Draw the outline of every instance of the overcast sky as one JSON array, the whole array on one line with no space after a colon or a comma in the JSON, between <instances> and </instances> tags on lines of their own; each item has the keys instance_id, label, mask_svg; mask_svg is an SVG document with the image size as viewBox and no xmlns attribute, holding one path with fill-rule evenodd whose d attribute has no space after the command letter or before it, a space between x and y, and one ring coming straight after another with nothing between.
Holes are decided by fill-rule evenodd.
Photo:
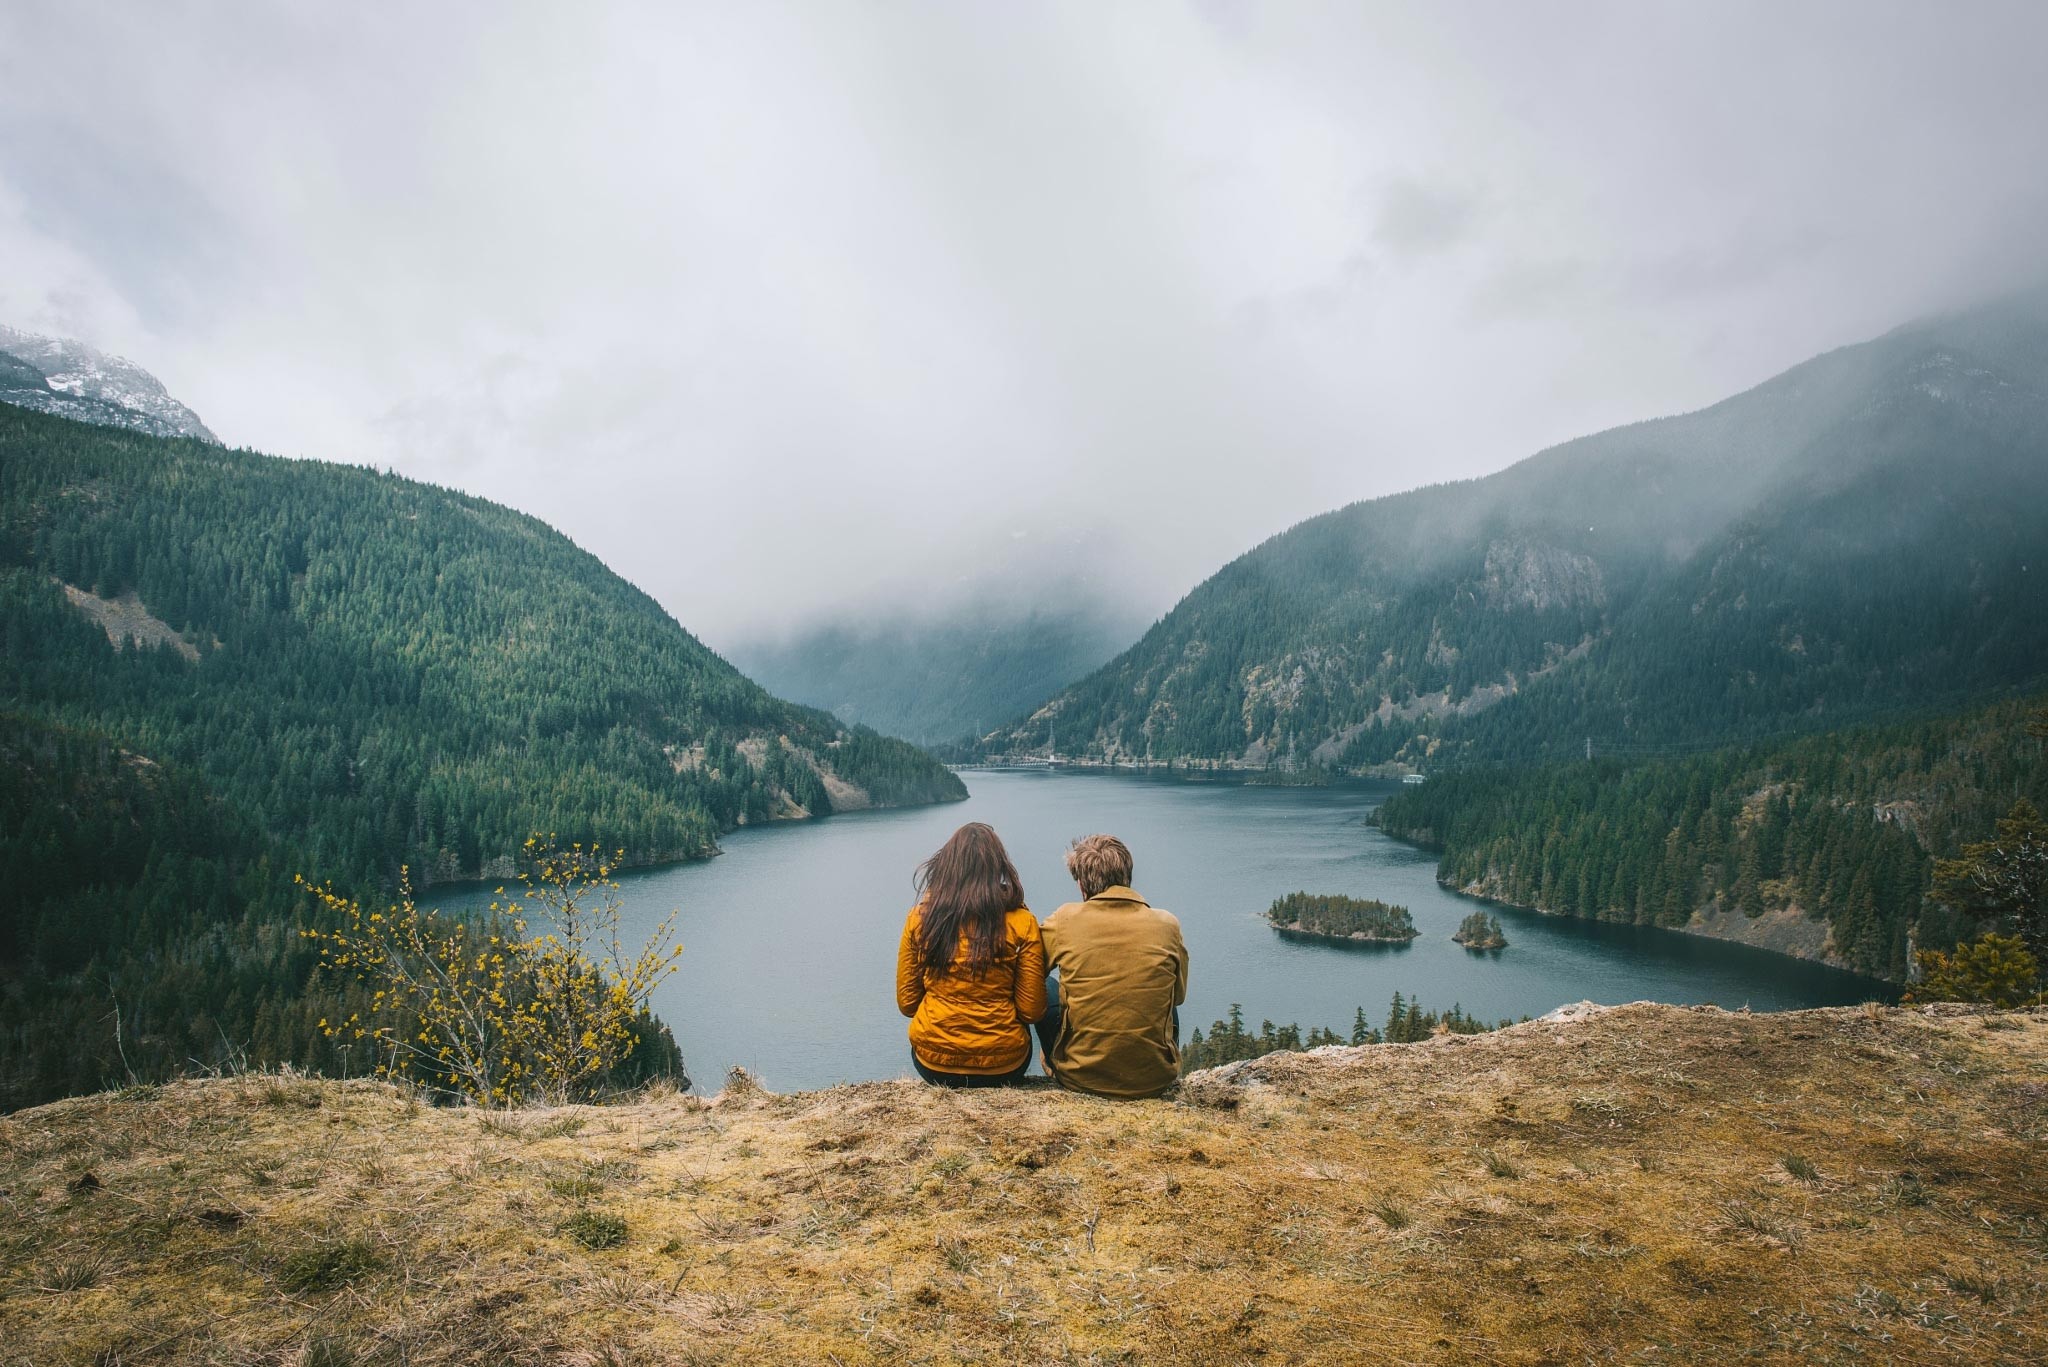
<instances>
[{"instance_id":1,"label":"overcast sky","mask_svg":"<svg viewBox=\"0 0 2048 1367\"><path fill-rule=\"evenodd\" d=\"M1494 470L1566 437L1708 403L1811 355L2001 284L2041 278L2048 232L2048 4L1990 4L931 4L105 4L8 0L0 26L0 322L80 337L147 366L232 445L392 468L536 512L599 554L716 645L848 608L933 600L990 577L1012 589L1080 572L1149 614L1265 535L1350 500Z\"/></svg>"}]
</instances>

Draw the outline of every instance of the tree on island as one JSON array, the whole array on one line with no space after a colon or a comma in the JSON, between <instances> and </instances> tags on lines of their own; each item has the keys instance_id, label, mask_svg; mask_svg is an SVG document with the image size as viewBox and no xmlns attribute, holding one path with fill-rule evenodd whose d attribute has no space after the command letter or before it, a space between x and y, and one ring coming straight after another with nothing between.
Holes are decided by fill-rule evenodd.
<instances>
[{"instance_id":1,"label":"tree on island","mask_svg":"<svg viewBox=\"0 0 2048 1367\"><path fill-rule=\"evenodd\" d=\"M1498 917L1476 911L1465 917L1452 938L1469 950L1479 951L1498 950L1506 947L1508 942Z\"/></svg>"},{"instance_id":2,"label":"tree on island","mask_svg":"<svg viewBox=\"0 0 2048 1367\"><path fill-rule=\"evenodd\" d=\"M1330 938L1363 941L1407 942L1418 936L1408 908L1371 899L1360 899L1334 894L1316 895L1298 891L1275 900L1266 915L1275 928Z\"/></svg>"}]
</instances>

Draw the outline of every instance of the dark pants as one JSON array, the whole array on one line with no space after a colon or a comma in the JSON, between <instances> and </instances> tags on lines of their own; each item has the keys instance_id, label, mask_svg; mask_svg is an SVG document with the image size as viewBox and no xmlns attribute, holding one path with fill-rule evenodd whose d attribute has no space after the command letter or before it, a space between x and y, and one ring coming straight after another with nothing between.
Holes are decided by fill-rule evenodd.
<instances>
[{"instance_id":1,"label":"dark pants","mask_svg":"<svg viewBox=\"0 0 2048 1367\"><path fill-rule=\"evenodd\" d=\"M1046 987L1047 1010L1034 1026L1043 1056L1049 1060L1060 1037L1064 1015L1058 975L1048 976ZM1178 1049L1180 1037L1178 1010L1176 1006L1170 1010L1172 1036ZM1045 1069L1047 1076L1053 1076L1049 1062Z\"/></svg>"},{"instance_id":2,"label":"dark pants","mask_svg":"<svg viewBox=\"0 0 2048 1367\"><path fill-rule=\"evenodd\" d=\"M958 1088L983 1088L1013 1085L1024 1080L1032 1060L1029 1051L1017 1067L1008 1073L991 1075L943 1073L930 1069L919 1060L913 1049L912 1054L913 1066L919 1076L928 1084Z\"/></svg>"}]
</instances>

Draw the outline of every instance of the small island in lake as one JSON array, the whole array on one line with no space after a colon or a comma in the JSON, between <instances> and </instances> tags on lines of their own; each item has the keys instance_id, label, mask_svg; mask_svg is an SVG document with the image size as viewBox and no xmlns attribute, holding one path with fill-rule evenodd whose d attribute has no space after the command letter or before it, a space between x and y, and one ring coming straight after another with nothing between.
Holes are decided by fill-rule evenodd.
<instances>
[{"instance_id":1,"label":"small island in lake","mask_svg":"<svg viewBox=\"0 0 2048 1367\"><path fill-rule=\"evenodd\" d=\"M1358 899L1336 894L1315 895L1297 891L1275 900L1266 915L1277 930L1341 941L1375 943L1405 943L1419 936L1407 908L1370 899Z\"/></svg>"},{"instance_id":2,"label":"small island in lake","mask_svg":"<svg viewBox=\"0 0 2048 1367\"><path fill-rule=\"evenodd\" d=\"M1475 911L1464 918L1458 930L1453 936L1453 940L1469 950L1480 951L1503 949L1508 943L1498 917Z\"/></svg>"}]
</instances>

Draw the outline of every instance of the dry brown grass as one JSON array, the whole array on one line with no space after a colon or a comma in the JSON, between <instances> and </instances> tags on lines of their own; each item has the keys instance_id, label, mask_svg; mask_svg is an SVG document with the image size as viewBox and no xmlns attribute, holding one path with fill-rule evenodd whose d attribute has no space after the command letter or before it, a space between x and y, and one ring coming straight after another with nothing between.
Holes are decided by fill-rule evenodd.
<instances>
[{"instance_id":1,"label":"dry brown grass","mask_svg":"<svg viewBox=\"0 0 2048 1367\"><path fill-rule=\"evenodd\" d=\"M2048 1013L1840 1010L1765 1017L1635 1005L1572 1024L1538 1022L1493 1035L1272 1057L1192 1077L1176 1101L1112 1104L1050 1092L952 1093L891 1081L784 1097L741 1086L716 1103L674 1096L622 1106L495 1115L423 1107L381 1084L242 1078L75 1099L0 1120L0 1364L782 1363L1887 1362L2021 1363L2048 1360Z\"/></svg>"}]
</instances>

